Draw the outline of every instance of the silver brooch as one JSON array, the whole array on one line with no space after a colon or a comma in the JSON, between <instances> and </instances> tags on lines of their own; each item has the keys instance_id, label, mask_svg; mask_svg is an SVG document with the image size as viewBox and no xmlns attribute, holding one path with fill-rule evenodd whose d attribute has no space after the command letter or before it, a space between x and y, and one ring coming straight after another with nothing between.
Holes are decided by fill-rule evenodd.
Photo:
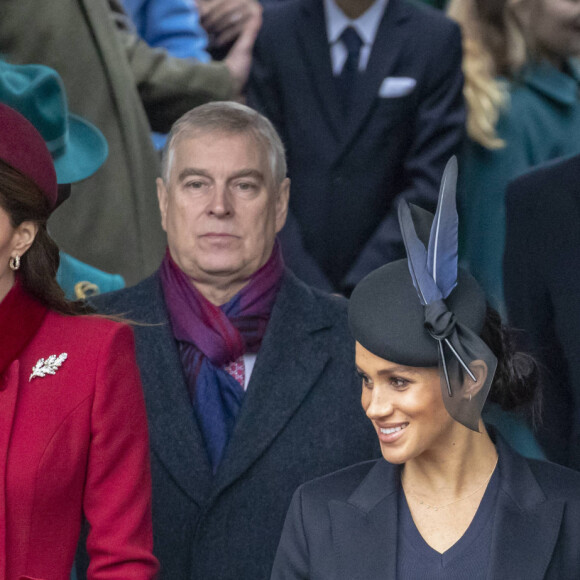
<instances>
[{"instance_id":1,"label":"silver brooch","mask_svg":"<svg viewBox=\"0 0 580 580\"><path fill-rule=\"evenodd\" d=\"M36 377L45 377L47 374L54 375L59 368L67 358L67 353L62 353L59 355L50 355L46 360L43 358L39 359L32 369L32 372L29 378L29 382Z\"/></svg>"}]
</instances>

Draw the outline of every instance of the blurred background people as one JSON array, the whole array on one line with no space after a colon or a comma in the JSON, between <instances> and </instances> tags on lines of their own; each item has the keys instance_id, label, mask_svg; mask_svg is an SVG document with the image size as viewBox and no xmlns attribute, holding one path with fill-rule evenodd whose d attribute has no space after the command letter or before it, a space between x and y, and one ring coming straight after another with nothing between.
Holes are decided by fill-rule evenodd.
<instances>
[{"instance_id":1,"label":"blurred background people","mask_svg":"<svg viewBox=\"0 0 580 580\"><path fill-rule=\"evenodd\" d=\"M138 34L149 46L166 49L170 55L181 58L190 58L196 61L205 63L210 62L211 57L206 50L208 43L207 34L200 23L197 9L193 0L123 0L123 6L127 13ZM153 132L152 137L155 148L159 150L163 148L166 140L166 134Z\"/></svg>"},{"instance_id":2,"label":"blurred background people","mask_svg":"<svg viewBox=\"0 0 580 580\"><path fill-rule=\"evenodd\" d=\"M508 181L541 162L580 151L580 66L576 57L580 56L580 3L566 0L451 0L447 13L462 26L464 47L465 95L468 107L468 140L462 154L460 167L459 206L463 233L460 253L465 264L482 285L491 303L504 312L502 285L502 261L505 237L505 191Z\"/></svg>"},{"instance_id":3,"label":"blurred background people","mask_svg":"<svg viewBox=\"0 0 580 580\"><path fill-rule=\"evenodd\" d=\"M268 117L278 129L287 150L292 192L288 224L281 234L282 247L289 266L303 280L325 289L349 294L356 283L368 272L403 255L402 243L396 219L396 204L403 198L433 209L444 164L457 151L464 136L465 112L462 93L461 42L458 27L440 12L402 0L302 0L266 6L263 26L256 44L247 102Z\"/></svg>"},{"instance_id":4,"label":"blurred background people","mask_svg":"<svg viewBox=\"0 0 580 580\"><path fill-rule=\"evenodd\" d=\"M545 164L511 182L506 193L507 229L504 265L505 297L510 323L521 331L520 341L540 360L543 385L542 420L538 429L538 437L550 459L580 470L580 200L580 155Z\"/></svg>"},{"instance_id":5,"label":"blurred background people","mask_svg":"<svg viewBox=\"0 0 580 580\"><path fill-rule=\"evenodd\" d=\"M4 578L67 578L70 574L83 516L89 524L89 578L155 578L159 564L152 554L151 491L147 421L131 331L127 326L94 316L81 316L89 311L82 303L67 301L56 280L58 248L47 233L46 222L59 197L54 165L43 138L25 118L4 104L0 104L0 329L0 376L2 404L0 408L0 575Z\"/></svg>"},{"instance_id":6,"label":"blurred background people","mask_svg":"<svg viewBox=\"0 0 580 580\"><path fill-rule=\"evenodd\" d=\"M56 71L41 65L14 65L0 60L0 102L15 109L31 122L43 137L52 157L59 186L58 206L70 196L71 183L79 182L93 174L106 160L108 153L108 145L101 132L93 125L80 117L69 113L63 84ZM119 289L124 286L124 279L119 275L109 274L82 262L61 250L57 279L68 299L75 300L99 293Z\"/></svg>"},{"instance_id":7,"label":"blurred background people","mask_svg":"<svg viewBox=\"0 0 580 580\"><path fill-rule=\"evenodd\" d=\"M71 110L99 127L109 143L110 155L100 170L77 187L77 194L51 218L51 230L63 249L83 261L103 270L123 275L128 283L134 283L157 268L165 243L158 219L154 182L159 173L159 158L150 141L150 129L166 132L179 116L194 106L209 100L229 98L239 93L245 82L249 69L253 42L261 20L259 9L254 11L223 63L199 63L189 59L171 58L165 50L151 48L126 26L126 16L115 0L60 0L50 3L39 3L34 0L6 0L0 4L0 53L15 64L41 63L56 69L64 81Z\"/></svg>"}]
</instances>

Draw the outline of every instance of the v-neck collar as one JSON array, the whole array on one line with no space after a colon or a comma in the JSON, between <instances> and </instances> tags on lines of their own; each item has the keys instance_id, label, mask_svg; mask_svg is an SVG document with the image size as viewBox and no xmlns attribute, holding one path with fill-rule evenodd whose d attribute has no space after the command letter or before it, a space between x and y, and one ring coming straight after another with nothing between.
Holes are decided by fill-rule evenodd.
<instances>
[{"instance_id":1,"label":"v-neck collar","mask_svg":"<svg viewBox=\"0 0 580 580\"><path fill-rule=\"evenodd\" d=\"M424 539L414 523L403 489L399 489L399 505L400 531L405 538L407 543L417 554L421 559L441 568L446 568L465 553L487 528L494 513L497 496L500 486L500 478L499 467L496 467L473 519L464 533L453 545L444 552L440 553L431 547Z\"/></svg>"}]
</instances>

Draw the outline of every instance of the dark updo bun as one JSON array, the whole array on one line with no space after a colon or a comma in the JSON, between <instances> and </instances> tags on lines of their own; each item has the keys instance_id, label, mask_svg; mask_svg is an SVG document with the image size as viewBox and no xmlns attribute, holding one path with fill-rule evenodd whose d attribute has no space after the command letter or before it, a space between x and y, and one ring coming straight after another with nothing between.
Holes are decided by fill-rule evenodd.
<instances>
[{"instance_id":1,"label":"dark updo bun","mask_svg":"<svg viewBox=\"0 0 580 580\"><path fill-rule=\"evenodd\" d=\"M509 411L517 409L530 408L535 411L535 407L539 405L539 368L534 358L526 353L515 351L513 335L513 331L503 325L500 316L497 311L488 305L481 336L497 358L498 363L488 399L500 405L502 409Z\"/></svg>"}]
</instances>

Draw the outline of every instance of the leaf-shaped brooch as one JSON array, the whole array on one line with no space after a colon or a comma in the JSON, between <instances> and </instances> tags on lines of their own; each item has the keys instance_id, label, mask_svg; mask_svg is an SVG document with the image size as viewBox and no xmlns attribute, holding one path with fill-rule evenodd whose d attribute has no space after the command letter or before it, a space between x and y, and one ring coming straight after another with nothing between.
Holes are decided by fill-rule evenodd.
<instances>
[{"instance_id":1,"label":"leaf-shaped brooch","mask_svg":"<svg viewBox=\"0 0 580 580\"><path fill-rule=\"evenodd\" d=\"M59 355L51 355L46 359L42 358L37 361L32 370L32 372L29 378L29 382L36 377L45 377L47 374L54 375L59 368L67 358L67 353L62 353Z\"/></svg>"}]
</instances>

